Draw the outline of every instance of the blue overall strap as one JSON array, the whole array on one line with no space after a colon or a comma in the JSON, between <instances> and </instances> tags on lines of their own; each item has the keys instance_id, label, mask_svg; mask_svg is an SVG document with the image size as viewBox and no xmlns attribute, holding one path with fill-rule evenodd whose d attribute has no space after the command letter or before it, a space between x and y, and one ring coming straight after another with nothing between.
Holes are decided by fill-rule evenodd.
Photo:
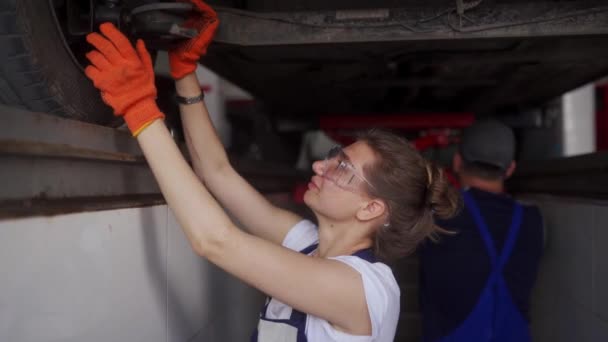
<instances>
[{"instance_id":1,"label":"blue overall strap","mask_svg":"<svg viewBox=\"0 0 608 342\"><path fill-rule=\"evenodd\" d=\"M292 310L289 319L270 319L266 317L266 312L272 299L268 298L260 315L260 323L266 322L270 324L274 324L283 325L284 328L291 329L295 328L297 331L297 342L306 342L307 338L305 334L306 326L307 314L292 308ZM365 249L356 252L352 255L372 263L376 262L372 249ZM300 251L300 253L307 255L309 254L318 248L318 242ZM257 328L251 338L251 342L258 342L258 330Z\"/></svg>"},{"instance_id":2,"label":"blue overall strap","mask_svg":"<svg viewBox=\"0 0 608 342\"><path fill-rule=\"evenodd\" d=\"M371 248L366 249L360 250L353 254L351 255L356 256L366 261L371 263L375 263L377 260Z\"/></svg>"},{"instance_id":3,"label":"blue overall strap","mask_svg":"<svg viewBox=\"0 0 608 342\"><path fill-rule=\"evenodd\" d=\"M297 325L299 325L298 328L303 330L305 327L306 318L306 314L300 311L293 309L292 308L292 313L290 317L289 321L296 324ZM309 254L318 248L318 243L316 243L300 251L301 254L307 255Z\"/></svg>"},{"instance_id":4,"label":"blue overall strap","mask_svg":"<svg viewBox=\"0 0 608 342\"><path fill-rule=\"evenodd\" d=\"M492 269L495 269L498 261L497 253L495 245L490 233L489 229L484 220L481 214L480 210L471 194L467 191L463 191L462 193L465 206L473 217L476 223L477 228L480 233L491 261Z\"/></svg>"},{"instance_id":5,"label":"blue overall strap","mask_svg":"<svg viewBox=\"0 0 608 342\"><path fill-rule=\"evenodd\" d=\"M301 331L304 331L306 322L306 318L307 314L297 310L293 309L289 321L296 324ZM375 257L371 249L365 249L356 252L352 255L358 257L369 262L375 262ZM307 255L318 247L318 243L308 247L300 252L301 253Z\"/></svg>"},{"instance_id":6,"label":"blue overall strap","mask_svg":"<svg viewBox=\"0 0 608 342\"><path fill-rule=\"evenodd\" d=\"M283 323L292 326L298 330L297 337L297 342L306 342L307 339L305 335L306 314L297 310L293 309L289 319L270 319L266 318L266 312L272 298L268 297L260 313L260 320L278 323ZM307 255L318 248L318 243L309 246L298 252ZM250 338L250 342L258 342L258 329L257 326Z\"/></svg>"},{"instance_id":7,"label":"blue overall strap","mask_svg":"<svg viewBox=\"0 0 608 342\"><path fill-rule=\"evenodd\" d=\"M466 191L462 193L467 208L473 217L484 242L491 260L493 270L499 273L503 270L502 269L510 257L516 241L521 224L523 213L523 209L521 205L516 202L514 204L514 210L511 224L508 231L508 234L499 257L493 240L490 231L481 214L481 212L476 202L470 193Z\"/></svg>"},{"instance_id":8,"label":"blue overall strap","mask_svg":"<svg viewBox=\"0 0 608 342\"><path fill-rule=\"evenodd\" d=\"M495 246L489 229L482 217L480 210L473 196L467 192L463 192L463 196L467 209L474 218L479 232L482 237L492 264L488 279L474 307L463 323L448 335L439 340L443 342L467 342L471 341L486 342L530 342L529 329L527 323L514 303L503 275L503 270L514 249L522 221L523 207L514 201L511 223L506 238L499 255Z\"/></svg>"},{"instance_id":9,"label":"blue overall strap","mask_svg":"<svg viewBox=\"0 0 608 342\"><path fill-rule=\"evenodd\" d=\"M502 270L509 259L511 255L515 245L521 225L522 221L523 213L523 207L519 204L515 202L511 225L509 229L507 238L502 249L498 266Z\"/></svg>"},{"instance_id":10,"label":"blue overall strap","mask_svg":"<svg viewBox=\"0 0 608 342\"><path fill-rule=\"evenodd\" d=\"M305 254L303 255L307 255L309 254L316 249L317 249L318 245L318 243L316 243L314 244L309 246L299 252L300 253Z\"/></svg>"}]
</instances>

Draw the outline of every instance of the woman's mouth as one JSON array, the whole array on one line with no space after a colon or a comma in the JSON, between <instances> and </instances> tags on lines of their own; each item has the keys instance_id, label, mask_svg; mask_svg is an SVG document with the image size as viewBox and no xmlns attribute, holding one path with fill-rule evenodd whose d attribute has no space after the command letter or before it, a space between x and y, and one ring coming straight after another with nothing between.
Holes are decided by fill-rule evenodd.
<instances>
[{"instance_id":1,"label":"woman's mouth","mask_svg":"<svg viewBox=\"0 0 608 342\"><path fill-rule=\"evenodd\" d=\"M319 190L320 189L318 185L312 180L308 183L308 188L311 189L315 188L315 189Z\"/></svg>"}]
</instances>

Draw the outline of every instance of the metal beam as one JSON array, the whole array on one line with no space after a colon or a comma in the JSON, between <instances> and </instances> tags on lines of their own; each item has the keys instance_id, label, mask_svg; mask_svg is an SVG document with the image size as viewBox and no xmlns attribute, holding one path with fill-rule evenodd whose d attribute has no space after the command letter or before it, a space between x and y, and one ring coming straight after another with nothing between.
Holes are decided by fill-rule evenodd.
<instances>
[{"instance_id":1,"label":"metal beam","mask_svg":"<svg viewBox=\"0 0 608 342\"><path fill-rule=\"evenodd\" d=\"M524 161L520 162L514 178L507 183L509 189L514 192L523 193L537 193L561 195L584 198L608 199L608 153L602 152L567 158L533 161Z\"/></svg>"},{"instance_id":2,"label":"metal beam","mask_svg":"<svg viewBox=\"0 0 608 342\"><path fill-rule=\"evenodd\" d=\"M0 106L2 125L0 129L0 208L0 217L11 217L29 215L46 215L78 211L107 209L119 207L144 206L165 203L154 178L136 142L128 132L110 128L4 106Z\"/></svg>"},{"instance_id":3,"label":"metal beam","mask_svg":"<svg viewBox=\"0 0 608 342\"><path fill-rule=\"evenodd\" d=\"M608 35L608 6L600 1L568 2L548 2L519 2L483 5L466 13L466 21L460 19L455 10L448 9L443 15L437 17L437 6L368 10L364 12L339 10L335 11L263 13L226 8L216 8L221 24L215 37L215 42L245 46L297 45L302 44L323 44L456 39L562 36L581 35Z\"/></svg>"},{"instance_id":4,"label":"metal beam","mask_svg":"<svg viewBox=\"0 0 608 342\"><path fill-rule=\"evenodd\" d=\"M136 141L128 132L39 113L35 113L0 105L0 115L2 122L0 129L0 218L39 215L49 215L80 211L103 210L128 207L162 204L164 199ZM290 191L294 183L303 177L289 166L232 159L234 167L259 190L266 193Z\"/></svg>"}]
</instances>

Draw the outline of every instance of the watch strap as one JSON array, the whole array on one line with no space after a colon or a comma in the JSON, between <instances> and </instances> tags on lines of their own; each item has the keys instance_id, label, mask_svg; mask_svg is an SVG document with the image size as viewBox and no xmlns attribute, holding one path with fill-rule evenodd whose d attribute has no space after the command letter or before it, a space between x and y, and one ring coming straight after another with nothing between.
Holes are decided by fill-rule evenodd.
<instances>
[{"instance_id":1,"label":"watch strap","mask_svg":"<svg viewBox=\"0 0 608 342\"><path fill-rule=\"evenodd\" d=\"M176 100L178 103L187 105L197 103L203 101L204 97L204 93L202 91L201 94L197 96L191 97L183 97L176 95Z\"/></svg>"}]
</instances>

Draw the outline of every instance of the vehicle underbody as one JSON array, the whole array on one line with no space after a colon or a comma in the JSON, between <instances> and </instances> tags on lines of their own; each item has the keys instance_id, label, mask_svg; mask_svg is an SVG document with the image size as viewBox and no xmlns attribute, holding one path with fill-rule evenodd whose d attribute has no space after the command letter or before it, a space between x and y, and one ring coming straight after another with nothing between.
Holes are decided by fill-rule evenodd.
<instances>
[{"instance_id":1,"label":"vehicle underbody","mask_svg":"<svg viewBox=\"0 0 608 342\"><path fill-rule=\"evenodd\" d=\"M508 0L350 1L319 1L218 0L209 2L217 11L221 24L208 54L202 62L212 70L253 94L264 105L265 111L275 117L312 121L317 117L335 114L396 114L440 112L469 112L478 115L522 112L541 105L565 92L608 74L608 6L597 0L554 0L528 1ZM2 17L6 27L15 27L19 35L6 36L5 63L2 103L106 125L116 125L114 119L82 72L84 53L91 48L83 38L102 21L127 22L132 38L144 37L152 48L165 49L173 40L185 37L187 33L170 31L170 24L179 24L185 14L183 3L148 0L54 0L47 2L1 0L9 15Z\"/></svg>"}]
</instances>

